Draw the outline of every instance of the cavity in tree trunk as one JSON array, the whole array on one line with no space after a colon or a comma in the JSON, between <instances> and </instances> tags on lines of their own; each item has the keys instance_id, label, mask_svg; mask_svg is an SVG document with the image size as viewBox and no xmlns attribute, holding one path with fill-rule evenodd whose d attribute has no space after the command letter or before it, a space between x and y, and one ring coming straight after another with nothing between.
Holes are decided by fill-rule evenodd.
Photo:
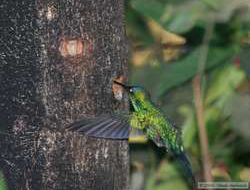
<instances>
[{"instance_id":1,"label":"cavity in tree trunk","mask_svg":"<svg viewBox=\"0 0 250 190\"><path fill-rule=\"evenodd\" d=\"M95 189L105 189L124 190L128 189L128 146L127 141L108 140L88 138L74 133L63 131L66 125L88 115L97 115L103 113L111 113L117 110L127 109L126 103L119 103L112 95L112 79L119 77L126 78L127 74L127 68L126 64L127 50L124 27L124 9L123 0L35 0L31 1L23 0L14 1L2 0L0 4L0 82L0 129L10 134L0 135L0 163L10 189L84 189L88 190Z\"/></svg>"}]
</instances>

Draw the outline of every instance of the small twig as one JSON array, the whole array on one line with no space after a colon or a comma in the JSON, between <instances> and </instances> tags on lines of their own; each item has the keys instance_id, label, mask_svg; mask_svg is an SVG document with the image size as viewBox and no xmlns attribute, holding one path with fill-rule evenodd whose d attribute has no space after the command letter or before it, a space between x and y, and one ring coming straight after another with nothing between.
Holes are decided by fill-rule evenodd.
<instances>
[{"instance_id":1,"label":"small twig","mask_svg":"<svg viewBox=\"0 0 250 190\"><path fill-rule=\"evenodd\" d=\"M214 24L213 20L211 21L210 21L206 29L206 32L204 36L203 43L201 49L201 53L198 61L199 65L198 69L198 73L193 80L193 88L195 105L197 120L198 125L199 137L201 147L203 166L204 174L204 180L207 182L212 182L213 180L211 173L212 165L212 164L209 151L209 146L206 128L204 116L204 109L202 97L201 82L202 77L207 59L208 52L209 46L209 42L212 36L213 32Z\"/></svg>"},{"instance_id":2,"label":"small twig","mask_svg":"<svg viewBox=\"0 0 250 190\"><path fill-rule=\"evenodd\" d=\"M201 77L202 76L198 75L194 78L193 83L194 96L196 112L198 125L199 137L201 148L203 165L204 175L204 180L207 182L212 182L213 179L212 178L211 171L212 165L209 152L208 144L208 140L206 128L204 118L204 109L202 104L201 85Z\"/></svg>"}]
</instances>

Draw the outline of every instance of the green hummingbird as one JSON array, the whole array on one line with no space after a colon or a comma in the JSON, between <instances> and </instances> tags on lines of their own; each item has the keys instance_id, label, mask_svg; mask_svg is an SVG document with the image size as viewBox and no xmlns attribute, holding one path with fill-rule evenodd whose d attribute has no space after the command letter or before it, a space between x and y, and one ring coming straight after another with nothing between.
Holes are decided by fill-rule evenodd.
<instances>
[{"instance_id":1,"label":"green hummingbird","mask_svg":"<svg viewBox=\"0 0 250 190\"><path fill-rule=\"evenodd\" d=\"M189 161L184 152L184 148L182 142L181 131L174 126L165 116L159 108L154 105L150 99L149 93L141 86L131 86L117 82L118 81L112 81L116 84L124 88L127 92L131 103L133 108L133 112L126 114L106 114L102 115L92 118L85 118L68 126L68 130L75 131L82 133L88 136L98 138L121 139L128 139L130 130L133 129L140 130L159 147L164 147L166 151L171 150L175 157L179 162L184 171L184 173L193 186L195 185L195 178L192 172L191 165Z\"/></svg>"}]
</instances>

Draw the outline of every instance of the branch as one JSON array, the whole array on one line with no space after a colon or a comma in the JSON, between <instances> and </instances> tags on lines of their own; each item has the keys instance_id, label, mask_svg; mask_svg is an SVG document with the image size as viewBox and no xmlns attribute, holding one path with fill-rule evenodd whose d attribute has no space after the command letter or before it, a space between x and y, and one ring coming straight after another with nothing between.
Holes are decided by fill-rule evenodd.
<instances>
[{"instance_id":1,"label":"branch","mask_svg":"<svg viewBox=\"0 0 250 190\"><path fill-rule=\"evenodd\" d=\"M193 82L193 89L195 105L197 120L198 125L199 137L201 147L202 157L203 166L204 174L204 180L207 182L212 182L213 180L211 173L212 165L212 164L209 151L209 146L206 128L204 117L204 108L202 98L201 81L205 66L207 58L209 46L209 42L212 36L213 32L214 24L213 20L209 22L207 26L205 36L204 34L203 44L201 48L201 53L198 62L199 65L198 70L198 74L194 77Z\"/></svg>"}]
</instances>

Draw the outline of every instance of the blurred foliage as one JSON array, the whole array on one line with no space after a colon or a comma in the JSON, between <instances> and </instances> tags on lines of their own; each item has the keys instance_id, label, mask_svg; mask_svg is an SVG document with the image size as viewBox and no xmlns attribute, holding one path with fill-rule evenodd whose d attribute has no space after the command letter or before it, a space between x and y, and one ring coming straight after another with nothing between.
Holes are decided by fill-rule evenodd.
<instances>
[{"instance_id":1,"label":"blurred foliage","mask_svg":"<svg viewBox=\"0 0 250 190\"><path fill-rule=\"evenodd\" d=\"M7 190L4 178L2 173L0 171L0 190Z\"/></svg>"},{"instance_id":2,"label":"blurred foliage","mask_svg":"<svg viewBox=\"0 0 250 190\"><path fill-rule=\"evenodd\" d=\"M201 70L202 58L205 54L204 72L202 82L205 124L207 128L209 143L209 148L212 158L212 174L215 181L250 181L250 134L249 129L250 119L249 115L250 105L250 69L249 65L250 55L250 1L246 0L163 0L128 0L126 4L126 13L127 33L131 48L130 71L129 82L133 84L137 83L149 90L153 100L161 106L169 118L182 128L184 145L188 153L197 177L202 181L201 155L196 117L196 112L193 102L192 78ZM143 174L145 184L139 188L147 190L188 189L187 183L174 163L170 154L170 156L150 142L139 139L139 144L133 144L138 141L131 141L132 165L135 161L144 167L133 167L132 174L138 171L137 175L132 175L132 182L136 183L134 176L140 176L140 185ZM210 24L214 25L211 37L206 45L205 39ZM204 51L204 46L208 47L208 52Z\"/></svg>"}]
</instances>

